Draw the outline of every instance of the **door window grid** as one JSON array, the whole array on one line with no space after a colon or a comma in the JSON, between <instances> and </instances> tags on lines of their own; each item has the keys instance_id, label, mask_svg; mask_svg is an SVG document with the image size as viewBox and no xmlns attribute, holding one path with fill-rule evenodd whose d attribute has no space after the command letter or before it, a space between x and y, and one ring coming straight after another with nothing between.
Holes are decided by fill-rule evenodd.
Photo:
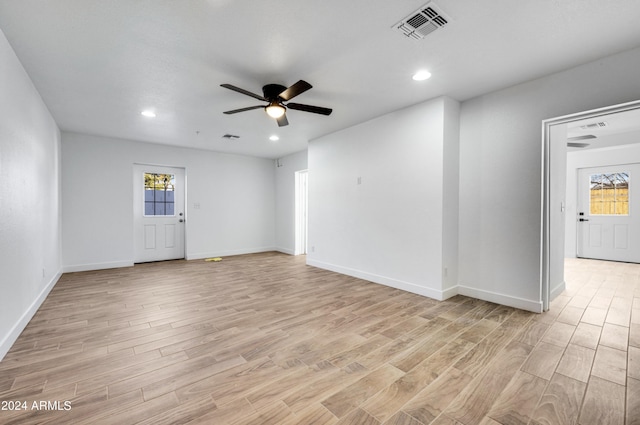
<instances>
[{"instance_id":1,"label":"door window grid","mask_svg":"<svg viewBox=\"0 0 640 425\"><path fill-rule=\"evenodd\" d=\"M629 215L629 172L621 172L619 173L607 173L595 174L590 176L590 215Z\"/></svg>"},{"instance_id":2,"label":"door window grid","mask_svg":"<svg viewBox=\"0 0 640 425\"><path fill-rule=\"evenodd\" d=\"M175 216L175 175L169 174L144 173L144 216Z\"/></svg>"}]
</instances>

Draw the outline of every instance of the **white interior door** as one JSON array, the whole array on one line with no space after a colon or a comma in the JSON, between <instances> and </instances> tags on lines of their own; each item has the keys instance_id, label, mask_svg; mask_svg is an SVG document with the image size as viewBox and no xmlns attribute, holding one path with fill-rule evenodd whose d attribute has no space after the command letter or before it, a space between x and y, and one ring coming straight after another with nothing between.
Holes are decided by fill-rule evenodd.
<instances>
[{"instance_id":1,"label":"white interior door","mask_svg":"<svg viewBox=\"0 0 640 425\"><path fill-rule=\"evenodd\" d=\"M637 180L640 176L640 164L624 164L624 165L583 168L578 171L577 232L577 257L640 263L640 218L638 198L640 194L640 187Z\"/></svg>"},{"instance_id":2,"label":"white interior door","mask_svg":"<svg viewBox=\"0 0 640 425\"><path fill-rule=\"evenodd\" d=\"M139 165L134 165L134 263L159 261L185 258L185 218L184 211L185 177L184 169L180 168Z\"/></svg>"}]
</instances>

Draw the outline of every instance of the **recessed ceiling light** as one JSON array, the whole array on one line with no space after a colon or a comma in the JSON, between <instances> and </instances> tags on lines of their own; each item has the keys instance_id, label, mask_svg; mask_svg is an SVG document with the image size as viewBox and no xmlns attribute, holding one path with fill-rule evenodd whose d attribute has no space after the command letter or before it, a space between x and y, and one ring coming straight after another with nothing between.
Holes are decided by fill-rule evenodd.
<instances>
[{"instance_id":1,"label":"recessed ceiling light","mask_svg":"<svg viewBox=\"0 0 640 425\"><path fill-rule=\"evenodd\" d=\"M416 81L423 81L428 79L431 77L431 73L425 70L422 70L415 73L412 78Z\"/></svg>"},{"instance_id":2,"label":"recessed ceiling light","mask_svg":"<svg viewBox=\"0 0 640 425\"><path fill-rule=\"evenodd\" d=\"M145 110L141 112L141 116L142 115L146 117L152 118L156 117L156 113L151 110Z\"/></svg>"},{"instance_id":3,"label":"recessed ceiling light","mask_svg":"<svg viewBox=\"0 0 640 425\"><path fill-rule=\"evenodd\" d=\"M276 135L273 135L268 138L272 141L278 141L279 139L280 138Z\"/></svg>"}]
</instances>

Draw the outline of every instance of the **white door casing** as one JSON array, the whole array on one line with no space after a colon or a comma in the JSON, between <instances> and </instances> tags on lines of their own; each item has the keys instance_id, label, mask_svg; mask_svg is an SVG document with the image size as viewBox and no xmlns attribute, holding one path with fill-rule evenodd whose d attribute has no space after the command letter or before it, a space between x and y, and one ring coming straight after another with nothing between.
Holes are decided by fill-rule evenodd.
<instances>
[{"instance_id":1,"label":"white door casing","mask_svg":"<svg viewBox=\"0 0 640 425\"><path fill-rule=\"evenodd\" d=\"M185 200L185 170L181 168L134 164L134 192L133 196L134 232L134 263L159 261L185 258L185 216L184 212ZM160 175L170 175L174 177L173 184L167 185L170 193L160 190L153 194L154 190L145 187L145 173ZM161 196L166 196L166 199L156 201L156 212L150 200L155 196L157 200ZM173 196L172 202L166 203Z\"/></svg>"},{"instance_id":2,"label":"white door casing","mask_svg":"<svg viewBox=\"0 0 640 425\"><path fill-rule=\"evenodd\" d=\"M302 255L307 254L308 218L308 170L303 170L295 172L295 250L294 255Z\"/></svg>"},{"instance_id":3,"label":"white door casing","mask_svg":"<svg viewBox=\"0 0 640 425\"><path fill-rule=\"evenodd\" d=\"M601 119L602 117L639 109L640 101L634 101L547 119L542 121L542 150L543 158L541 170L543 178L541 183L542 205L541 211L540 256L541 261L540 276L540 290L542 305L542 311L547 311L551 301L565 289L564 276L564 232L558 233L558 226L553 224L562 220L566 204L562 201L566 188L565 184L567 152L567 133L554 132L554 128L564 127L573 122L588 119ZM558 276L557 270L562 271Z\"/></svg>"},{"instance_id":4,"label":"white door casing","mask_svg":"<svg viewBox=\"0 0 640 425\"><path fill-rule=\"evenodd\" d=\"M638 212L640 189L638 179L640 179L640 164L623 164L621 165L584 168L578 170L577 229L577 256L581 258L589 258L616 261L640 263L640 225ZM602 209L591 204L598 204L591 200L592 187L599 186L592 181L624 180L628 175L628 187L625 192L623 183L623 189L618 191L621 202L615 207L611 197L614 190L608 189L607 200L607 206ZM624 199L628 199L628 206L623 207ZM601 187L606 190L606 184ZM598 192L597 188L593 191Z\"/></svg>"}]
</instances>

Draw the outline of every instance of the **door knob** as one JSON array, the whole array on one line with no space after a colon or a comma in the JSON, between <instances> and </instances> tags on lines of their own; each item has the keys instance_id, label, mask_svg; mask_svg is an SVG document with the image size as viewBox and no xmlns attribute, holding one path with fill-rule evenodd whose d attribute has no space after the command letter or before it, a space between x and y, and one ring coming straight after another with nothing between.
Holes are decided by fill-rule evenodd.
<instances>
[{"instance_id":1,"label":"door knob","mask_svg":"<svg viewBox=\"0 0 640 425\"><path fill-rule=\"evenodd\" d=\"M179 219L180 224L181 223L184 222L184 219Z\"/></svg>"},{"instance_id":2,"label":"door knob","mask_svg":"<svg viewBox=\"0 0 640 425\"><path fill-rule=\"evenodd\" d=\"M590 221L588 219L580 218L579 221L581 222L585 222Z\"/></svg>"}]
</instances>

